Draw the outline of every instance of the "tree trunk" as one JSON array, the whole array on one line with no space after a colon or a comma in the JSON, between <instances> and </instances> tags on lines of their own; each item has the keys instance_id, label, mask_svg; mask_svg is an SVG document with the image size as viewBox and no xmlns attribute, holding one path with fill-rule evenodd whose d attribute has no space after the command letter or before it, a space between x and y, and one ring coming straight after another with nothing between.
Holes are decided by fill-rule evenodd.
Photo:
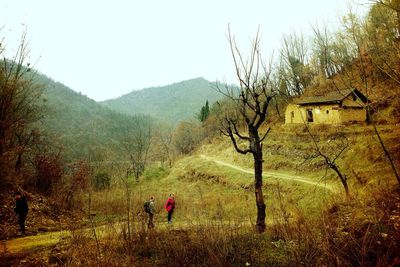
<instances>
[{"instance_id":1,"label":"tree trunk","mask_svg":"<svg viewBox=\"0 0 400 267\"><path fill-rule=\"evenodd\" d=\"M397 18L397 38L400 34L400 1L394 1L394 6L395 4L394 8L396 12Z\"/></svg>"},{"instance_id":2,"label":"tree trunk","mask_svg":"<svg viewBox=\"0 0 400 267\"><path fill-rule=\"evenodd\" d=\"M400 185L400 177L397 171L395 166L394 161L391 156L384 143L377 128L376 127L375 123L373 124L374 130L378 138L382 148L389 161L390 164L395 177L397 180Z\"/></svg>"},{"instance_id":3,"label":"tree trunk","mask_svg":"<svg viewBox=\"0 0 400 267\"><path fill-rule=\"evenodd\" d=\"M338 175L345 190L347 198L348 196L349 198L349 188L347 182L347 177L341 173L337 166L335 165L333 165L332 168L337 174Z\"/></svg>"},{"instance_id":4,"label":"tree trunk","mask_svg":"<svg viewBox=\"0 0 400 267\"><path fill-rule=\"evenodd\" d=\"M255 180L255 194L256 198L257 214L257 219L256 226L259 233L260 233L264 232L266 227L265 224L265 219L266 215L265 211L266 207L264 202L262 188L262 166L263 162L262 157L262 152L260 151L257 153L253 154L254 158Z\"/></svg>"}]
</instances>

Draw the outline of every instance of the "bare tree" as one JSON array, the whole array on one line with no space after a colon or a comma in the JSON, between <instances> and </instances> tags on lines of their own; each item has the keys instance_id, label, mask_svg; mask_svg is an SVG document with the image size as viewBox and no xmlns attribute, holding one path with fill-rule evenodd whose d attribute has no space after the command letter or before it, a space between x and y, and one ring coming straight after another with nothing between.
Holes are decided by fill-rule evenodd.
<instances>
[{"instance_id":1,"label":"bare tree","mask_svg":"<svg viewBox=\"0 0 400 267\"><path fill-rule=\"evenodd\" d=\"M197 145L201 139L200 137L199 128L192 122L183 121L178 124L173 133L172 138L172 142L177 152L181 154L187 154L194 150Z\"/></svg>"},{"instance_id":2,"label":"bare tree","mask_svg":"<svg viewBox=\"0 0 400 267\"><path fill-rule=\"evenodd\" d=\"M127 248L129 253L131 253L132 249L132 232L131 217L132 199L132 195L131 186L129 181L129 177L131 177L131 170L129 167L126 171L126 175L124 176L120 176L123 186L125 190L126 204L127 225L127 232L125 232L125 228L123 234L124 234L124 238L127 244L128 248Z\"/></svg>"},{"instance_id":3,"label":"bare tree","mask_svg":"<svg viewBox=\"0 0 400 267\"><path fill-rule=\"evenodd\" d=\"M285 82L287 86L287 93L290 95L302 95L306 87L311 83L313 76L312 70L308 64L308 51L306 43L302 35L291 34L283 37L283 47L281 51L280 73L282 78Z\"/></svg>"},{"instance_id":4,"label":"bare tree","mask_svg":"<svg viewBox=\"0 0 400 267\"><path fill-rule=\"evenodd\" d=\"M146 166L151 146L152 138L152 127L151 123L147 117L131 117L131 123L122 126L122 134L120 143L122 147L128 156L130 160L132 169L137 180L144 171Z\"/></svg>"},{"instance_id":5,"label":"bare tree","mask_svg":"<svg viewBox=\"0 0 400 267\"><path fill-rule=\"evenodd\" d=\"M340 159L341 155L348 149L349 145L349 141L345 135L338 135L331 139L338 144L337 148L333 148L330 144L328 151L324 151L324 149L319 145L316 137L312 134L310 129L306 122L303 122L306 128L308 133L312 139L314 146L314 151L311 155L307 157L307 159L322 158L326 167L332 170L336 173L342 184L345 191L347 197L349 197L349 187L347 181L347 177L341 170L338 164L337 165L337 160Z\"/></svg>"},{"instance_id":6,"label":"bare tree","mask_svg":"<svg viewBox=\"0 0 400 267\"><path fill-rule=\"evenodd\" d=\"M314 33L314 47L313 52L315 65L318 72L321 76L329 79L342 70L347 62L343 60L337 61L336 56L340 56L341 60L347 56L347 51L341 46L336 44L333 39L329 31L327 23L321 26L317 25L311 26Z\"/></svg>"},{"instance_id":7,"label":"bare tree","mask_svg":"<svg viewBox=\"0 0 400 267\"><path fill-rule=\"evenodd\" d=\"M400 0L374 0L368 15L365 27L368 48L368 52L372 60L372 62L380 74L386 76L398 84L400 84L400 70L399 66L400 62Z\"/></svg>"},{"instance_id":8,"label":"bare tree","mask_svg":"<svg viewBox=\"0 0 400 267\"><path fill-rule=\"evenodd\" d=\"M260 133L262 127L268 116L268 108L271 101L274 97L274 93L270 89L270 71L261 59L260 48L260 39L258 31L252 45L249 60L245 60L238 48L236 42L229 29L228 34L228 38L238 80L240 84L240 92L236 92L227 86L218 90L234 103L236 107L234 111L227 111L221 125L221 133L229 137L236 151L241 154L252 154L254 162L254 176L255 192L257 211L257 219L256 223L257 229L260 233L265 231L265 207L263 192L262 188L263 184L263 157L262 144L271 128L266 129L265 133ZM241 133L239 129L239 124L243 121L248 134ZM248 142L248 144L244 149L239 140Z\"/></svg>"},{"instance_id":9,"label":"bare tree","mask_svg":"<svg viewBox=\"0 0 400 267\"><path fill-rule=\"evenodd\" d=\"M159 124L158 136L159 140L162 150L160 154L161 157L163 162L165 157L167 158L169 168L171 168L174 154L173 149L172 143L173 131L171 126L165 124L163 125Z\"/></svg>"},{"instance_id":10,"label":"bare tree","mask_svg":"<svg viewBox=\"0 0 400 267\"><path fill-rule=\"evenodd\" d=\"M91 212L92 191L90 187L88 194L88 218L90 222L91 228L96 244L97 252L96 256L97 262L99 262L101 258L101 251L99 241L97 236L95 223L94 223L93 218L94 214L93 216Z\"/></svg>"},{"instance_id":11,"label":"bare tree","mask_svg":"<svg viewBox=\"0 0 400 267\"><path fill-rule=\"evenodd\" d=\"M15 171L19 171L22 165L22 156L27 151L27 147L32 143L36 134L31 125L40 119L39 106L39 99L42 93L42 88L37 85L33 79L34 76L29 67L29 63L26 62L29 51L26 41L26 33L24 32L22 36L21 41L14 58L10 59L5 58L4 52L5 48L0 40L0 180L4 179L6 175L5 171L10 169L10 164L14 166Z\"/></svg>"}]
</instances>

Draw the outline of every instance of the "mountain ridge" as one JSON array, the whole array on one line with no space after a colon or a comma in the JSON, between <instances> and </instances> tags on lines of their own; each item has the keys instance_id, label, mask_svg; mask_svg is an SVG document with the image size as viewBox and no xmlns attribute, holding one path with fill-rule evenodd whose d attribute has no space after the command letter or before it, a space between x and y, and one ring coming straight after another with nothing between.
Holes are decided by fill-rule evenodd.
<instances>
[{"instance_id":1,"label":"mountain ridge","mask_svg":"<svg viewBox=\"0 0 400 267\"><path fill-rule=\"evenodd\" d=\"M194 118L196 114L207 101L211 104L223 97L216 89L219 83L213 83L201 77L195 78L163 86L145 88L140 90L136 90L116 98L97 102L115 111L131 115L136 114L142 114L151 116L159 120L173 122L177 122L181 120L188 120Z\"/></svg>"}]
</instances>

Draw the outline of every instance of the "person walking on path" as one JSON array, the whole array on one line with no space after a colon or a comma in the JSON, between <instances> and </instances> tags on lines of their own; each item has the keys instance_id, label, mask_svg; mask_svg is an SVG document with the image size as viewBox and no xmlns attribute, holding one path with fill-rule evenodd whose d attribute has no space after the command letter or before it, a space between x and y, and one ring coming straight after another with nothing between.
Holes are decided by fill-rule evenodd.
<instances>
[{"instance_id":1,"label":"person walking on path","mask_svg":"<svg viewBox=\"0 0 400 267\"><path fill-rule=\"evenodd\" d=\"M151 196L149 200L144 203L144 209L146 213L147 213L149 217L148 222L148 228L154 228L154 224L153 220L155 211L155 200L154 196Z\"/></svg>"},{"instance_id":2,"label":"person walking on path","mask_svg":"<svg viewBox=\"0 0 400 267\"><path fill-rule=\"evenodd\" d=\"M25 234L25 222L28 212L28 205L27 201L26 196L21 194L21 192L17 191L15 194L16 204L15 202L15 207L14 212L15 210L16 215L18 215L18 221L20 228L21 233L24 234Z\"/></svg>"},{"instance_id":3,"label":"person walking on path","mask_svg":"<svg viewBox=\"0 0 400 267\"><path fill-rule=\"evenodd\" d=\"M168 218L168 224L171 224L172 222L172 215L174 211L175 207L175 202L174 195L172 192L169 196L169 197L166 202L164 207L168 213L167 220Z\"/></svg>"}]
</instances>

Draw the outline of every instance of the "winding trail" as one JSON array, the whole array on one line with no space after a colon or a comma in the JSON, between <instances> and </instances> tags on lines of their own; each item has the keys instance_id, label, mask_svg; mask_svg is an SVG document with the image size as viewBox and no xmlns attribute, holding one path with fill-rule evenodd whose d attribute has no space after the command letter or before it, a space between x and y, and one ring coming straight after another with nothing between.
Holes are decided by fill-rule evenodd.
<instances>
[{"instance_id":1,"label":"winding trail","mask_svg":"<svg viewBox=\"0 0 400 267\"><path fill-rule=\"evenodd\" d=\"M323 183L317 182L319 181L314 181L304 177L300 176L287 174L283 173L273 172L264 172L264 174L268 177L276 178L277 179L288 180L296 182L304 183L323 188L328 190L332 192L336 192L334 185ZM211 161L219 165L228 167L239 171L245 173L250 174L254 174L254 170L245 169L236 165L232 164L207 156L203 154L200 155L201 158L206 160Z\"/></svg>"}]
</instances>

